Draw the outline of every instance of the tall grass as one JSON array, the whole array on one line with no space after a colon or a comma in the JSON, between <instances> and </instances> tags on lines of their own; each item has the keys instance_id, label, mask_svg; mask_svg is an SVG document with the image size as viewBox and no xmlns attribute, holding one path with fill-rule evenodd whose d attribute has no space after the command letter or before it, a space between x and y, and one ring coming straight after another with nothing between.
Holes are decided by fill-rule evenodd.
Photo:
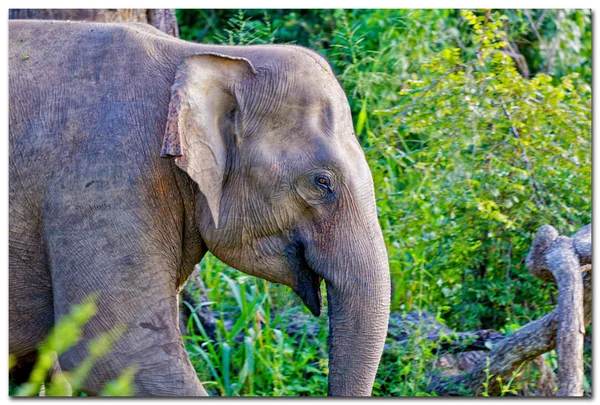
<instances>
[{"instance_id":1,"label":"tall grass","mask_svg":"<svg viewBox=\"0 0 600 405\"><path fill-rule=\"evenodd\" d=\"M199 308L194 308L187 303L191 312L187 327L190 332L184 339L193 364L199 372L199 376L208 392L214 395L231 396L243 395L248 396L271 395L289 396L322 394L326 392L327 358L325 343L327 334L326 317L314 318L287 289L243 274L224 265L209 253L202 263L202 273L210 304L216 316L215 337L209 336L196 313Z\"/></svg>"}]
</instances>

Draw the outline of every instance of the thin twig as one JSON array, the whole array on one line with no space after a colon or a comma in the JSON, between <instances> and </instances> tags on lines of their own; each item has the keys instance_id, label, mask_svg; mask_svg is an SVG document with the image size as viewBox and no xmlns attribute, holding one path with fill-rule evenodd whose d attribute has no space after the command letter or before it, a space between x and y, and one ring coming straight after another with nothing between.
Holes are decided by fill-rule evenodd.
<instances>
[{"instance_id":1,"label":"thin twig","mask_svg":"<svg viewBox=\"0 0 600 405\"><path fill-rule=\"evenodd\" d=\"M537 22L535 25L538 30L539 30L543 22L545 17L548 10L549 9L544 9Z\"/></svg>"},{"instance_id":2,"label":"thin twig","mask_svg":"<svg viewBox=\"0 0 600 405\"><path fill-rule=\"evenodd\" d=\"M545 42L539 33L537 25L534 22L529 12L529 10L525 9L523 11L529 21L538 40L545 49L546 45Z\"/></svg>"}]
</instances>

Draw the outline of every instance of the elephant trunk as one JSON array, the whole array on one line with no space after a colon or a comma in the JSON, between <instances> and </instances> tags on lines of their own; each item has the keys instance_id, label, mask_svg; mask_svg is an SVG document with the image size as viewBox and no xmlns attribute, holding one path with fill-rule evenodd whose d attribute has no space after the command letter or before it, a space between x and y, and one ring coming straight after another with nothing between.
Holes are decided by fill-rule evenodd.
<instances>
[{"instance_id":1,"label":"elephant trunk","mask_svg":"<svg viewBox=\"0 0 600 405\"><path fill-rule=\"evenodd\" d=\"M329 339L329 381L328 396L370 396L383 349L387 332L390 307L390 277L386 249L378 226L369 242L355 243L353 249L343 249L345 256L338 260L337 269L330 269L332 273L343 277L325 278L327 289L329 320L330 324Z\"/></svg>"}]
</instances>

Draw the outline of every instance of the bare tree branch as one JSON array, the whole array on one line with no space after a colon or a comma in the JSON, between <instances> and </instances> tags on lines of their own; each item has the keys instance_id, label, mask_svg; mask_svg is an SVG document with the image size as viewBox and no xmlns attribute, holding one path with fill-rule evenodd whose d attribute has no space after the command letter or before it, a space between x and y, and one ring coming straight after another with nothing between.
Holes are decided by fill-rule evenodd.
<instances>
[{"instance_id":1,"label":"bare tree branch","mask_svg":"<svg viewBox=\"0 0 600 405\"><path fill-rule=\"evenodd\" d=\"M583 347L585 331L583 311L583 283L579 264L574 249L572 239L564 236L559 236L549 249L545 256L546 261L550 270L555 277L559 292L559 318L557 336L558 370L558 396L583 396Z\"/></svg>"}]
</instances>

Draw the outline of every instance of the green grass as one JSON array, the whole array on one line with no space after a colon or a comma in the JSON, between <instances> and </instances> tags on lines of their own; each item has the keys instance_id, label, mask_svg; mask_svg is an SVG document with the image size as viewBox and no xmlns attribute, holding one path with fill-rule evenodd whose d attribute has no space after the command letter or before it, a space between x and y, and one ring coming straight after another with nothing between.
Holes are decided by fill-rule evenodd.
<instances>
[{"instance_id":1,"label":"green grass","mask_svg":"<svg viewBox=\"0 0 600 405\"><path fill-rule=\"evenodd\" d=\"M216 320L215 339L211 339L195 313L196 308L190 308L192 314L188 322L189 335L183 338L194 367L198 370L200 379L209 393L213 395L232 396L242 395L247 396L274 395L288 396L315 395L326 393L327 359L325 340L327 335L327 317L314 318L288 288L245 275L224 265L209 253L202 263L202 276L206 286L208 298ZM287 329L293 322L302 324L291 333ZM316 336L307 335L307 330L312 327L318 331Z\"/></svg>"}]
</instances>

